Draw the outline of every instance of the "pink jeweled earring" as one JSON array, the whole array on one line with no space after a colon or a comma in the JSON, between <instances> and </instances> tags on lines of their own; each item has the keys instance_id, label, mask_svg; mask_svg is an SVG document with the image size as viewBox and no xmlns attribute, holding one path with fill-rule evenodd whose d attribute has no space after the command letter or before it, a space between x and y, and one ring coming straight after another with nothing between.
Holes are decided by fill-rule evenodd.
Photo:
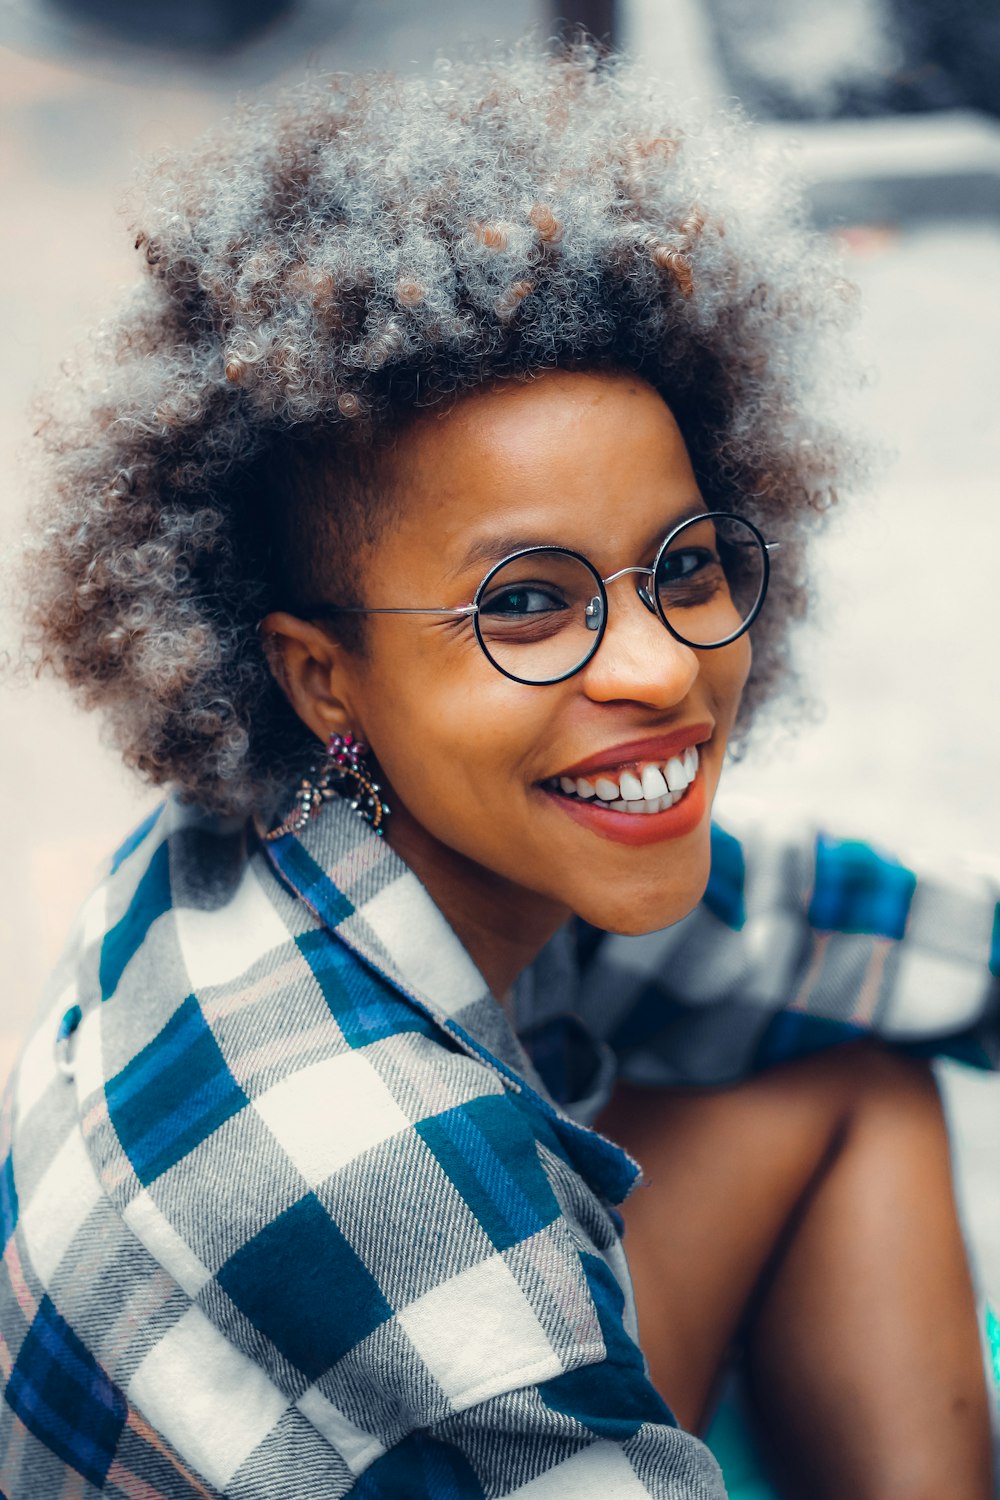
<instances>
[{"instance_id":1,"label":"pink jeweled earring","mask_svg":"<svg viewBox=\"0 0 1000 1500\"><path fill-rule=\"evenodd\" d=\"M367 821L377 835L382 836L390 810L381 797L381 786L376 782L371 768L364 759L367 747L349 731L346 735L330 734L324 764L315 779L304 778L295 794L295 808L281 824L263 835L265 841L272 841L290 833L299 832L321 810L323 803L338 795L348 799L349 806Z\"/></svg>"}]
</instances>

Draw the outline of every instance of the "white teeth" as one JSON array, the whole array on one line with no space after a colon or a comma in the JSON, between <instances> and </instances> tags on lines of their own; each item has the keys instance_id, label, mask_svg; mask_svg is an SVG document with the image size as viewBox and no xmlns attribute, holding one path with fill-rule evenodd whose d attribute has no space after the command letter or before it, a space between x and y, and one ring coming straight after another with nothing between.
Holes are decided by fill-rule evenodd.
<instances>
[{"instance_id":1,"label":"white teeth","mask_svg":"<svg viewBox=\"0 0 1000 1500\"><path fill-rule=\"evenodd\" d=\"M636 815L654 814L667 809L680 799L680 794L675 795L668 793L662 797L650 800L642 799L627 800L623 798L606 803L609 810Z\"/></svg>"},{"instance_id":2,"label":"white teeth","mask_svg":"<svg viewBox=\"0 0 1000 1500\"><path fill-rule=\"evenodd\" d=\"M622 799L631 802L643 799L644 795L644 787L639 778L631 772L625 770L621 775L619 785Z\"/></svg>"},{"instance_id":3,"label":"white teeth","mask_svg":"<svg viewBox=\"0 0 1000 1500\"><path fill-rule=\"evenodd\" d=\"M665 769L665 776L668 788L672 792L684 790L688 783L688 777L684 765L677 757L672 757L668 762Z\"/></svg>"},{"instance_id":4,"label":"white teeth","mask_svg":"<svg viewBox=\"0 0 1000 1500\"><path fill-rule=\"evenodd\" d=\"M699 771L698 747L690 746L679 756L670 757L665 767L647 763L639 774L631 770L622 771L617 781L606 775L592 779L566 776L553 777L546 784L551 790L560 789L565 795L587 800L595 797L612 810L651 814L666 810L680 800Z\"/></svg>"},{"instance_id":5,"label":"white teeth","mask_svg":"<svg viewBox=\"0 0 1000 1500\"><path fill-rule=\"evenodd\" d=\"M652 765L647 765L643 770L641 780L642 795L650 802L661 797L667 793L668 789L667 783L659 769Z\"/></svg>"}]
</instances>

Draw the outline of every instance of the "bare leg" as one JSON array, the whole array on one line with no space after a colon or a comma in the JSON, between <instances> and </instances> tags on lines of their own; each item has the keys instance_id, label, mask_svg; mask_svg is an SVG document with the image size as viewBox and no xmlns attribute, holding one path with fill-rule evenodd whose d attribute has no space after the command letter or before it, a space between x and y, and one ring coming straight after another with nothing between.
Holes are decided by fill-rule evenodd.
<instances>
[{"instance_id":1,"label":"bare leg","mask_svg":"<svg viewBox=\"0 0 1000 1500\"><path fill-rule=\"evenodd\" d=\"M642 1337L654 1381L685 1426L698 1430L727 1350L741 1326L748 1340L753 1391L783 1464L790 1493L814 1500L915 1500L990 1500L989 1423L971 1284L954 1208L947 1140L933 1079L926 1067L862 1042L770 1071L732 1089L697 1091L620 1089L599 1125L643 1161L651 1185L625 1204L626 1244L635 1282Z\"/></svg>"}]
</instances>

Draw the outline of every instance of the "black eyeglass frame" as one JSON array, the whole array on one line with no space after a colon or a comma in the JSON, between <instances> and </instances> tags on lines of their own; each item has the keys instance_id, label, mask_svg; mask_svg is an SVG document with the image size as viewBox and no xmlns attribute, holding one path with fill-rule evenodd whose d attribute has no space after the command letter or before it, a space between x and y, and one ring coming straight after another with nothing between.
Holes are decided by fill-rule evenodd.
<instances>
[{"instance_id":1,"label":"black eyeglass frame","mask_svg":"<svg viewBox=\"0 0 1000 1500\"><path fill-rule=\"evenodd\" d=\"M747 631L759 615L767 594L770 574L770 552L780 548L779 542L768 543L756 526L745 517L730 511L708 511L685 519L669 531L658 549L652 567L632 566L620 569L603 579L589 558L574 550L554 544L540 544L517 550L494 564L482 579L470 604L453 607L382 607L338 606L321 603L295 611L303 618L334 617L341 614L420 614L471 618L479 647L492 667L510 680L526 686L554 685L569 679L588 665L601 645L608 624L609 612L607 585L628 574L637 574L647 579L653 579L667 550L683 530L703 521L733 520L747 528L759 546L762 562L762 573L758 594L753 607L738 629L720 641L705 644L689 641L668 621L657 592L652 592L647 584L637 584L636 591L639 599L679 643L695 650L715 650L730 645ZM538 553L557 554L578 561L589 571L595 582L595 596L587 607L588 624L595 601L599 601L600 614L591 648L573 668L557 676L543 679L523 679L499 664L484 641L480 620L481 601L492 581L500 571L514 561Z\"/></svg>"}]
</instances>

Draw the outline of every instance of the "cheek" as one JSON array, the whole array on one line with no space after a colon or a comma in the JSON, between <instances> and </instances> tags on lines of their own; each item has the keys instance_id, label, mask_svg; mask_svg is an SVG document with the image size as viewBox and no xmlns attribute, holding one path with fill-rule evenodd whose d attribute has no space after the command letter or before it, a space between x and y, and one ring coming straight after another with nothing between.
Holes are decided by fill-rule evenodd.
<instances>
[{"instance_id":1,"label":"cheek","mask_svg":"<svg viewBox=\"0 0 1000 1500\"><path fill-rule=\"evenodd\" d=\"M703 659L702 671L709 693L713 700L719 724L728 732L736 716L752 663L752 650L749 636L745 634L730 646L711 653L709 662Z\"/></svg>"},{"instance_id":2,"label":"cheek","mask_svg":"<svg viewBox=\"0 0 1000 1500\"><path fill-rule=\"evenodd\" d=\"M374 653L359 688L365 734L395 792L419 818L424 811L438 819L459 816L474 797L477 806L503 795L513 781L524 781L533 756L544 739L553 704L544 698L544 690L532 690L511 682L488 666L474 642L450 640L394 649Z\"/></svg>"}]
</instances>

